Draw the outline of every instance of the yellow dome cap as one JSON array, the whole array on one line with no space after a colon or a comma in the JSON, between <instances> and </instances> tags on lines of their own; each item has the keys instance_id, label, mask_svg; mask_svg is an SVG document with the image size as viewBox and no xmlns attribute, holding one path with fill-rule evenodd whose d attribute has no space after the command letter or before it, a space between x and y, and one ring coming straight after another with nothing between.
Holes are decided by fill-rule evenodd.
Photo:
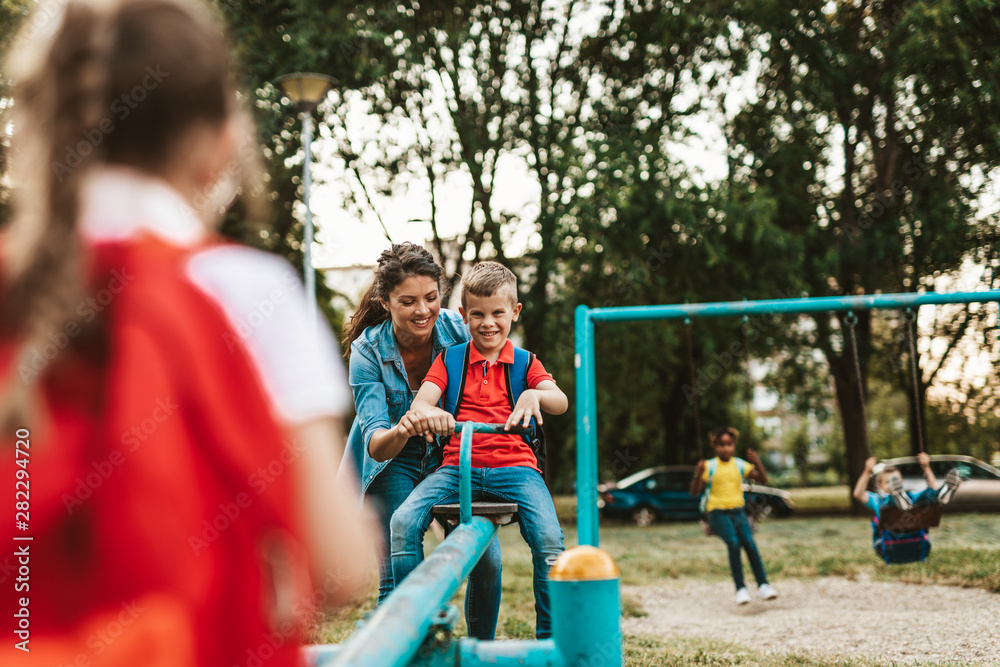
<instances>
[{"instance_id":1,"label":"yellow dome cap","mask_svg":"<svg viewBox=\"0 0 1000 667\"><path fill-rule=\"evenodd\" d=\"M549 573L549 579L557 581L578 581L619 579L620 571L611 556L603 550L592 546L582 545L564 551L557 559Z\"/></svg>"}]
</instances>

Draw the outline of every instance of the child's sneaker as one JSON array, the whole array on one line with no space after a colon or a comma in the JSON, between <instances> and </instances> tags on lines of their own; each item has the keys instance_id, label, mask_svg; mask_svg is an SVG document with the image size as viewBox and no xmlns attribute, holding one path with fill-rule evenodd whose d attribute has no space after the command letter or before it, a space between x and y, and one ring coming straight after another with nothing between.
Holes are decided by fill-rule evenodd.
<instances>
[{"instance_id":1,"label":"child's sneaker","mask_svg":"<svg viewBox=\"0 0 1000 667\"><path fill-rule=\"evenodd\" d=\"M777 591L771 586L767 583L759 585L758 591L760 599L765 600L772 600L778 597Z\"/></svg>"},{"instance_id":2,"label":"child's sneaker","mask_svg":"<svg viewBox=\"0 0 1000 667\"><path fill-rule=\"evenodd\" d=\"M751 597L747 588L743 587L738 590L736 596L736 601L738 605L742 605L747 604L751 601Z\"/></svg>"},{"instance_id":3,"label":"child's sneaker","mask_svg":"<svg viewBox=\"0 0 1000 667\"><path fill-rule=\"evenodd\" d=\"M958 468L954 468L947 473L944 486L938 491L938 500L940 504L947 504L952 498L956 489L959 487L962 481L961 474Z\"/></svg>"},{"instance_id":4,"label":"child's sneaker","mask_svg":"<svg viewBox=\"0 0 1000 667\"><path fill-rule=\"evenodd\" d=\"M888 484L891 496L896 502L896 506L902 510L908 510L912 508L912 501L903 489L903 480L899 477L890 477Z\"/></svg>"}]
</instances>

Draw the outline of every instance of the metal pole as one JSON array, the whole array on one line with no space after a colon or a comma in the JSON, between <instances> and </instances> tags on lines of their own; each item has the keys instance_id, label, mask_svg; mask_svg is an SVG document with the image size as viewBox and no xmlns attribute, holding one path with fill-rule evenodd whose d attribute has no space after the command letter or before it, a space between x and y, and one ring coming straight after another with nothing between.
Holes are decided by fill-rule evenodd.
<instances>
[{"instance_id":1,"label":"metal pole","mask_svg":"<svg viewBox=\"0 0 1000 667\"><path fill-rule=\"evenodd\" d=\"M597 463L596 418L596 389L594 361L594 324L590 317L592 311L581 304L575 311L575 353L577 412L577 508L578 542L582 545L598 546L599 542L599 524L596 505Z\"/></svg>"},{"instance_id":2,"label":"metal pole","mask_svg":"<svg viewBox=\"0 0 1000 667\"><path fill-rule=\"evenodd\" d=\"M304 241L304 258L303 263L304 281L309 307L315 325L317 314L315 274L312 261L312 248L314 237L314 231L310 201L311 181L311 147L313 127L311 110L307 109L303 113L303 126L302 133L304 149L303 179L305 214Z\"/></svg>"},{"instance_id":3,"label":"metal pole","mask_svg":"<svg viewBox=\"0 0 1000 667\"><path fill-rule=\"evenodd\" d=\"M471 480L471 458L474 423L467 422L462 429L460 445L460 478L459 482L460 518L462 524L470 523L472 515Z\"/></svg>"},{"instance_id":4,"label":"metal pole","mask_svg":"<svg viewBox=\"0 0 1000 667\"><path fill-rule=\"evenodd\" d=\"M791 314L828 311L869 310L873 309L917 307L924 305L995 302L1000 301L1000 290L946 293L929 292L781 299L644 306L589 309L589 318L592 322L633 321L660 319L681 319L689 317L717 317L746 315Z\"/></svg>"}]
</instances>

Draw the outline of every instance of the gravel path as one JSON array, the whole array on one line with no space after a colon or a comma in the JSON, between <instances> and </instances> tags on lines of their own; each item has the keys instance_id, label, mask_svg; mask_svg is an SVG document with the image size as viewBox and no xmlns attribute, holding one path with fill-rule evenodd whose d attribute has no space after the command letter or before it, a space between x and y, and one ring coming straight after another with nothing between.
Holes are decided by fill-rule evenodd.
<instances>
[{"instance_id":1,"label":"gravel path","mask_svg":"<svg viewBox=\"0 0 1000 667\"><path fill-rule=\"evenodd\" d=\"M767 653L810 653L909 664L928 661L1000 666L1000 596L980 590L883 582L850 581L839 577L805 581L785 580L775 582L780 598L764 603L756 597L755 587L751 586L753 601L746 606L736 606L732 584L688 581L657 587L623 587L623 594L640 604L649 616L623 619L624 633L660 636L692 636L722 639L752 647Z\"/></svg>"}]
</instances>

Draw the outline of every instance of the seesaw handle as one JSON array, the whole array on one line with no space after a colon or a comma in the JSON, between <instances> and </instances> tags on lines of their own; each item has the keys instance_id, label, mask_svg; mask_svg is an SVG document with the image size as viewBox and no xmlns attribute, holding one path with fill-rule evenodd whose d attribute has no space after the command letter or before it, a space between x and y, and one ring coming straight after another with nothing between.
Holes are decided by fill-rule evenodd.
<instances>
[{"instance_id":1,"label":"seesaw handle","mask_svg":"<svg viewBox=\"0 0 1000 667\"><path fill-rule=\"evenodd\" d=\"M456 433L461 433L460 448L460 481L459 490L460 520L463 524L471 521L472 513L471 484L471 468L472 436L474 432L498 434L502 433L521 434L529 430L520 426L511 427L510 430L504 430L504 424L495 424L472 422L456 422Z\"/></svg>"}]
</instances>

